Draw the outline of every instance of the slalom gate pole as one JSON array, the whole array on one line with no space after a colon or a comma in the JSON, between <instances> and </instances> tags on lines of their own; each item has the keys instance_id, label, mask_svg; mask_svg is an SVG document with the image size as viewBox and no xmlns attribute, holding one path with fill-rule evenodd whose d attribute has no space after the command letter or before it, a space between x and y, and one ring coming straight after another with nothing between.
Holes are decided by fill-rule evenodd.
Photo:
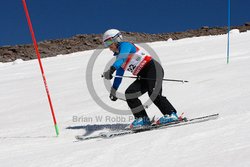
<instances>
[{"instance_id":1,"label":"slalom gate pole","mask_svg":"<svg viewBox=\"0 0 250 167\"><path fill-rule=\"evenodd\" d=\"M227 64L229 64L230 49L230 26L231 22L230 24L231 20L231 7L230 0L228 0L228 29L227 44Z\"/></svg>"},{"instance_id":2,"label":"slalom gate pole","mask_svg":"<svg viewBox=\"0 0 250 167\"><path fill-rule=\"evenodd\" d=\"M42 64L40 54L38 48L37 42L35 36L32 25L28 10L26 3L26 1L24 0L22 0L23 5L26 17L28 24L32 39L38 60L41 72L44 83L44 84L46 91L50 107L52 116L53 118L54 125L57 137L59 134L59 129L56 121L56 117L55 116L53 107L52 102L51 100L49 91L46 79Z\"/></svg>"},{"instance_id":3,"label":"slalom gate pole","mask_svg":"<svg viewBox=\"0 0 250 167\"><path fill-rule=\"evenodd\" d=\"M145 80L155 80L157 79L149 78L138 77L132 76L115 76L113 77L122 78L135 78L139 80L142 80L140 79ZM163 79L163 81L178 82L186 83L190 81L183 80L169 79Z\"/></svg>"}]
</instances>

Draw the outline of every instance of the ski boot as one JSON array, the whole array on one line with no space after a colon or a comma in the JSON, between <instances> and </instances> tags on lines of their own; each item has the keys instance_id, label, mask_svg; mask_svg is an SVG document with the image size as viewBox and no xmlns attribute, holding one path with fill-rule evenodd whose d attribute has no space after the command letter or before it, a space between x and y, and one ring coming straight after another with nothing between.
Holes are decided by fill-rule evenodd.
<instances>
[{"instance_id":1,"label":"ski boot","mask_svg":"<svg viewBox=\"0 0 250 167\"><path fill-rule=\"evenodd\" d=\"M146 127L151 125L151 122L149 118L147 117L139 117L141 118L136 118L130 125L130 129L137 129Z\"/></svg>"},{"instance_id":2,"label":"ski boot","mask_svg":"<svg viewBox=\"0 0 250 167\"><path fill-rule=\"evenodd\" d=\"M164 124L169 124L167 123L178 121L179 119L176 113L174 112L173 111L171 115L165 115L159 119L157 120L155 124L157 125Z\"/></svg>"}]
</instances>

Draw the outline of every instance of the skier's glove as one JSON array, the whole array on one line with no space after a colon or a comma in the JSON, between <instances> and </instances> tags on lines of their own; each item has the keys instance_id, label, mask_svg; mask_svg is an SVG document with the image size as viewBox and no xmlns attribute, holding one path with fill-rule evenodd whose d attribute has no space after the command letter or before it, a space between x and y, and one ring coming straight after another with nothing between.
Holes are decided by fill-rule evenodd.
<instances>
[{"instance_id":1,"label":"skier's glove","mask_svg":"<svg viewBox=\"0 0 250 167\"><path fill-rule=\"evenodd\" d=\"M108 80L110 80L114 77L112 75L115 71L116 70L114 66L111 66L110 69L103 73L103 77Z\"/></svg>"},{"instance_id":2,"label":"skier's glove","mask_svg":"<svg viewBox=\"0 0 250 167\"><path fill-rule=\"evenodd\" d=\"M117 90L116 89L112 87L111 89L109 98L113 101L115 101L119 98L116 97L116 92Z\"/></svg>"}]
</instances>

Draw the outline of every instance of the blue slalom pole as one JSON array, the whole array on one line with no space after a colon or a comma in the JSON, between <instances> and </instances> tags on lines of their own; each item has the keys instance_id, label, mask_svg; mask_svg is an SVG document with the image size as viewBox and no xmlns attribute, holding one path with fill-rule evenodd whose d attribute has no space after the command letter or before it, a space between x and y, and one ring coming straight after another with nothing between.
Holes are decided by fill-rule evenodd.
<instances>
[{"instance_id":1,"label":"blue slalom pole","mask_svg":"<svg viewBox=\"0 0 250 167\"><path fill-rule=\"evenodd\" d=\"M230 0L228 0L228 32L227 47L227 64L229 64L229 56L230 52L229 54L230 50L230 32L229 34L230 30L230 26L231 22L230 24L231 18L231 13L230 8L231 10Z\"/></svg>"}]
</instances>

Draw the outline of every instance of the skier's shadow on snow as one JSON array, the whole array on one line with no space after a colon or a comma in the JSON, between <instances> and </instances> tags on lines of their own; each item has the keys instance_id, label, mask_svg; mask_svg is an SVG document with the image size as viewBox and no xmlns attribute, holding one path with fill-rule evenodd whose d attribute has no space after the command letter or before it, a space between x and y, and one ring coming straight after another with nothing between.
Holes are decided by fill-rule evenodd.
<instances>
[{"instance_id":1,"label":"skier's shadow on snow","mask_svg":"<svg viewBox=\"0 0 250 167\"><path fill-rule=\"evenodd\" d=\"M86 131L84 135L85 136L91 135L93 132L102 130L106 129L105 130L115 131L124 129L128 126L130 125L128 124L103 124L99 125L95 124L94 125L90 125L78 126L70 126L65 129L77 130L82 129Z\"/></svg>"}]
</instances>

